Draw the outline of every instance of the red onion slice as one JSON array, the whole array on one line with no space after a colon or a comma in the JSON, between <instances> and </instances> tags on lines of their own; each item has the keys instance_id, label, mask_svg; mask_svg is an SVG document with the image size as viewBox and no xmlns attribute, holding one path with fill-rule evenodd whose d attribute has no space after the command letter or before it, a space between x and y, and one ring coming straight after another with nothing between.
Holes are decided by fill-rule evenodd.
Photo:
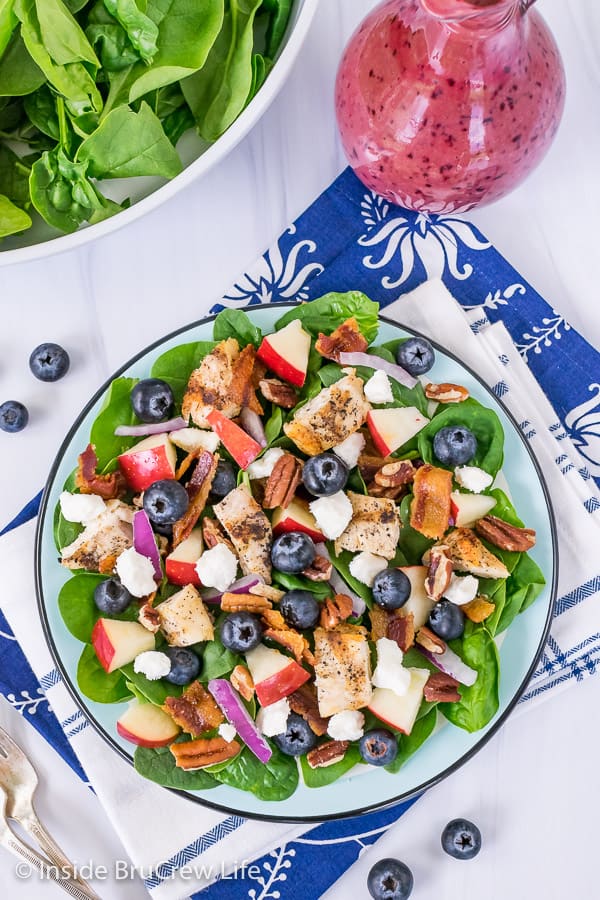
<instances>
[{"instance_id":1,"label":"red onion slice","mask_svg":"<svg viewBox=\"0 0 600 900\"><path fill-rule=\"evenodd\" d=\"M259 415L248 407L244 407L241 412L240 419L241 424L244 430L248 434L263 448L267 446L267 440L263 424Z\"/></svg>"},{"instance_id":2,"label":"red onion slice","mask_svg":"<svg viewBox=\"0 0 600 900\"><path fill-rule=\"evenodd\" d=\"M136 512L133 517L133 545L135 550L140 554L150 559L154 568L154 574L155 580L160 581L162 578L162 572L159 553L154 535L149 518L145 510L141 509Z\"/></svg>"},{"instance_id":3,"label":"red onion slice","mask_svg":"<svg viewBox=\"0 0 600 900\"><path fill-rule=\"evenodd\" d=\"M426 649L419 644L415 644L415 648L430 662L442 672L449 675L465 686L472 686L477 679L478 673L463 662L458 655L448 647L442 654L435 654Z\"/></svg>"},{"instance_id":4,"label":"red onion slice","mask_svg":"<svg viewBox=\"0 0 600 900\"><path fill-rule=\"evenodd\" d=\"M342 593L351 598L353 605L352 613L353 617L359 617L366 611L366 602L349 587L335 568L333 568L329 581L332 588L336 593ZM325 543L316 543L315 547L318 555L322 556L331 562L331 557Z\"/></svg>"},{"instance_id":5,"label":"red onion slice","mask_svg":"<svg viewBox=\"0 0 600 900\"><path fill-rule=\"evenodd\" d=\"M114 436L146 436L179 430L186 427L188 423L181 417L177 417L163 422L155 423L149 423L137 425L119 425L114 431Z\"/></svg>"},{"instance_id":6,"label":"red onion slice","mask_svg":"<svg viewBox=\"0 0 600 900\"><path fill-rule=\"evenodd\" d=\"M355 352L343 352L339 354L339 361L342 365L355 366L363 366L378 370L382 370L399 383L409 388L413 388L419 381L409 374L406 370L399 366L377 356L365 353Z\"/></svg>"},{"instance_id":7,"label":"red onion slice","mask_svg":"<svg viewBox=\"0 0 600 900\"><path fill-rule=\"evenodd\" d=\"M224 593L247 593L250 587L259 584L264 584L264 579L260 576L256 574L249 574L236 581L224 591L219 591L216 589L208 589L202 593L202 599L206 602L212 604L219 603Z\"/></svg>"},{"instance_id":8,"label":"red onion slice","mask_svg":"<svg viewBox=\"0 0 600 900\"><path fill-rule=\"evenodd\" d=\"M259 760L264 763L268 762L272 755L272 751L249 714L240 697L227 679L210 679L207 685L209 691L229 722L234 726L239 736Z\"/></svg>"}]
</instances>

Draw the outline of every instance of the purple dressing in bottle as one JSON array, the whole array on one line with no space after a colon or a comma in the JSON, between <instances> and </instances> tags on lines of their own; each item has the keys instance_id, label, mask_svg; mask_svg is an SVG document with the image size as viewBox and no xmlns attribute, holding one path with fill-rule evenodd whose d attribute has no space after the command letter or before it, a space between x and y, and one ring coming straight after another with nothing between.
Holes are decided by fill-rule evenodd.
<instances>
[{"instance_id":1,"label":"purple dressing in bottle","mask_svg":"<svg viewBox=\"0 0 600 900\"><path fill-rule=\"evenodd\" d=\"M528 9L533 0L384 0L362 23L352 37L342 57L336 80L336 113L344 150L356 174L367 186L390 201L412 209L434 213L466 210L502 197L520 183L541 161L557 131L564 105L565 79L560 55L550 31L537 11Z\"/></svg>"}]
</instances>

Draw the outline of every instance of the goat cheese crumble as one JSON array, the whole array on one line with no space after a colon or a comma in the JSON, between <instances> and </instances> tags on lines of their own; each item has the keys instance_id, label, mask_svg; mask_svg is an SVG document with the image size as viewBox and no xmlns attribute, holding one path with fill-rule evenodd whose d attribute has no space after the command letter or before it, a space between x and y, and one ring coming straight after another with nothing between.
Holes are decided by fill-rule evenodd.
<instances>
[{"instance_id":1,"label":"goat cheese crumble","mask_svg":"<svg viewBox=\"0 0 600 900\"><path fill-rule=\"evenodd\" d=\"M219 543L214 547L205 551L196 563L195 569L203 586L215 588L220 591L226 591L236 578L237 568L237 557L224 543Z\"/></svg>"},{"instance_id":2,"label":"goat cheese crumble","mask_svg":"<svg viewBox=\"0 0 600 900\"><path fill-rule=\"evenodd\" d=\"M156 590L157 584L154 575L154 566L150 559L137 552L132 546L120 554L116 562L116 571L122 583L132 596L139 598L147 596Z\"/></svg>"}]
</instances>

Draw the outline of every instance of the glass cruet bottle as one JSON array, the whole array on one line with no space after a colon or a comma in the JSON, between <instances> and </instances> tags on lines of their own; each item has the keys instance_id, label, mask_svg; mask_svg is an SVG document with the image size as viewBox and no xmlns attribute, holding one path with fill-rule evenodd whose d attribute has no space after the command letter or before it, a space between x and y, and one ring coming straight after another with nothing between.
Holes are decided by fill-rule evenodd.
<instances>
[{"instance_id":1,"label":"glass cruet bottle","mask_svg":"<svg viewBox=\"0 0 600 900\"><path fill-rule=\"evenodd\" d=\"M541 161L557 131L564 105L565 77L560 55L550 31L531 0L384 0L362 22L345 48L336 79L336 114L344 151L355 173L368 187L392 202L416 210L435 213L466 210L498 199L516 187Z\"/></svg>"}]
</instances>

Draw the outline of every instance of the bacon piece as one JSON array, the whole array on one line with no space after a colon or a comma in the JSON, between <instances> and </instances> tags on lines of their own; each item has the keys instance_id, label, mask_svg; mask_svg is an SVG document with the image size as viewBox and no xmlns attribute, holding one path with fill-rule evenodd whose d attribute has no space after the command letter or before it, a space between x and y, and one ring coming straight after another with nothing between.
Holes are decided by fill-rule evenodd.
<instances>
[{"instance_id":1,"label":"bacon piece","mask_svg":"<svg viewBox=\"0 0 600 900\"><path fill-rule=\"evenodd\" d=\"M316 351L326 358L339 362L339 354L343 352L365 352L368 346L368 342L362 334L355 318L351 317L344 322L328 336L320 332L315 345Z\"/></svg>"},{"instance_id":2,"label":"bacon piece","mask_svg":"<svg viewBox=\"0 0 600 900\"><path fill-rule=\"evenodd\" d=\"M177 547L180 543L188 537L205 507L213 480L217 469L219 458L218 454L212 454L207 451L202 451L190 480L186 487L190 500L188 508L184 514L173 526L173 548Z\"/></svg>"},{"instance_id":3,"label":"bacon piece","mask_svg":"<svg viewBox=\"0 0 600 900\"><path fill-rule=\"evenodd\" d=\"M179 697L170 696L164 701L163 709L184 731L194 736L198 736L205 732L217 727L225 720L223 714L213 698L197 680L191 684Z\"/></svg>"},{"instance_id":4,"label":"bacon piece","mask_svg":"<svg viewBox=\"0 0 600 900\"><path fill-rule=\"evenodd\" d=\"M437 539L442 538L449 527L451 510L452 472L426 464L415 471L413 490L414 494L411 509L410 526L429 538Z\"/></svg>"},{"instance_id":5,"label":"bacon piece","mask_svg":"<svg viewBox=\"0 0 600 900\"><path fill-rule=\"evenodd\" d=\"M291 694L288 698L291 710L300 715L305 719L314 733L318 736L324 735L327 731L328 723L328 719L320 716L319 711L316 689L309 681L303 685Z\"/></svg>"},{"instance_id":6,"label":"bacon piece","mask_svg":"<svg viewBox=\"0 0 600 900\"><path fill-rule=\"evenodd\" d=\"M415 638L414 613L410 612L404 614L402 610L397 610L395 614L390 615L388 622L387 637L396 642L399 647L403 652L407 652L414 644Z\"/></svg>"},{"instance_id":7,"label":"bacon piece","mask_svg":"<svg viewBox=\"0 0 600 900\"><path fill-rule=\"evenodd\" d=\"M229 393L229 397L232 403L238 405L242 408L247 407L259 415L263 414L263 409L256 395L256 388L265 371L262 363L256 360L256 350L252 344L248 344L240 353L233 365L232 378ZM258 372L254 371L258 367Z\"/></svg>"},{"instance_id":8,"label":"bacon piece","mask_svg":"<svg viewBox=\"0 0 600 900\"><path fill-rule=\"evenodd\" d=\"M82 494L95 494L106 500L122 497L127 491L125 477L118 471L103 475L97 473L98 459L93 445L89 443L85 450L78 456L78 466L75 478L75 485Z\"/></svg>"}]
</instances>

